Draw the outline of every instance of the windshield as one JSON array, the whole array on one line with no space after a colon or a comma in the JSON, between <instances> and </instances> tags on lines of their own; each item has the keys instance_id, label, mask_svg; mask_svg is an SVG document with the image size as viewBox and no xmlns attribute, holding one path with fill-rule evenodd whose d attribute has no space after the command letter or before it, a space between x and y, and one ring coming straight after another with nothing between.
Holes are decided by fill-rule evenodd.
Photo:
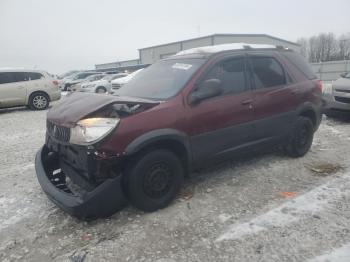
<instances>
[{"instance_id":1,"label":"windshield","mask_svg":"<svg viewBox=\"0 0 350 262\"><path fill-rule=\"evenodd\" d=\"M115 95L124 96L128 96L159 100L165 100L177 94L197 70L206 60L197 58L195 59L187 59L165 60L156 63L143 70L136 75L131 80L115 93Z\"/></svg>"}]
</instances>

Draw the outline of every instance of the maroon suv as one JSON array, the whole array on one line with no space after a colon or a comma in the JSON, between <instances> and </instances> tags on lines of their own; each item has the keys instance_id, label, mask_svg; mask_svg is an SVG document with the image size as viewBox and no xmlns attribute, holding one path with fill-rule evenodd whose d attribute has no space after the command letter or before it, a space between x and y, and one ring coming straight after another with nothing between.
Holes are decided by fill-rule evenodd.
<instances>
[{"instance_id":1,"label":"maroon suv","mask_svg":"<svg viewBox=\"0 0 350 262\"><path fill-rule=\"evenodd\" d=\"M52 201L72 215L82 219L90 219L109 216L129 202L140 210L153 211L165 207L177 196L185 176L191 175L191 171L218 160L261 148L272 147L278 144L283 146L287 154L293 157L300 157L307 153L312 143L314 133L320 124L322 85L300 55L292 51L279 47L257 47L245 46L234 50L218 51L186 52L155 63L141 72L114 95L101 95L76 93L69 96L48 112L46 142L36 157L36 172L41 186Z\"/></svg>"}]
</instances>

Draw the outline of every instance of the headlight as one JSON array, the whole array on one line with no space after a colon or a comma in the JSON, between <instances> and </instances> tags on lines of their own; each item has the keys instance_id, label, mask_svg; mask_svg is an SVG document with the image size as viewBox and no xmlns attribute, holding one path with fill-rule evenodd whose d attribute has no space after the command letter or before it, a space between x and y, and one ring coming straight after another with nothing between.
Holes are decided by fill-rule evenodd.
<instances>
[{"instance_id":1,"label":"headlight","mask_svg":"<svg viewBox=\"0 0 350 262\"><path fill-rule=\"evenodd\" d=\"M333 91L332 84L323 84L323 94L332 94Z\"/></svg>"},{"instance_id":2,"label":"headlight","mask_svg":"<svg viewBox=\"0 0 350 262\"><path fill-rule=\"evenodd\" d=\"M70 141L71 144L85 145L90 144L97 141L101 139L111 132L119 123L120 119L116 118L88 118L79 121L75 127L71 128Z\"/></svg>"}]
</instances>

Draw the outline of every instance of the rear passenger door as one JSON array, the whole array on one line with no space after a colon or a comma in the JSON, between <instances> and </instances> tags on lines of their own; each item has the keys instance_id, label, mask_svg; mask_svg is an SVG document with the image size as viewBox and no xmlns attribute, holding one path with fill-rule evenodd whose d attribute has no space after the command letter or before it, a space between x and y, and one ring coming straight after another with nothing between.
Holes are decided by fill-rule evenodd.
<instances>
[{"instance_id":1,"label":"rear passenger door","mask_svg":"<svg viewBox=\"0 0 350 262\"><path fill-rule=\"evenodd\" d=\"M28 79L26 78L25 73L21 72L0 72L0 107L20 106L25 104L26 94L26 83Z\"/></svg>"},{"instance_id":2,"label":"rear passenger door","mask_svg":"<svg viewBox=\"0 0 350 262\"><path fill-rule=\"evenodd\" d=\"M265 140L281 138L289 131L292 126L293 121L297 104L296 96L294 91L291 87L292 81L278 57L273 54L259 53L249 54L248 57L250 68L250 77L253 88L252 94L254 114L255 136L255 140Z\"/></svg>"}]
</instances>

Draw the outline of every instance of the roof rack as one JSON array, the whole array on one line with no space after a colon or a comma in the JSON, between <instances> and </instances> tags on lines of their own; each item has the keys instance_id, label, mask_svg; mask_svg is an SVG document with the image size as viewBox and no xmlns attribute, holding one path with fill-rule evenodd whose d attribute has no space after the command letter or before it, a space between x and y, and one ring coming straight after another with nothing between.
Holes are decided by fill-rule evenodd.
<instances>
[{"instance_id":1,"label":"roof rack","mask_svg":"<svg viewBox=\"0 0 350 262\"><path fill-rule=\"evenodd\" d=\"M193 54L205 54L216 53L224 51L235 50L242 50L247 49L245 50L258 49L274 49L278 47L275 45L259 44L239 43L231 43L229 44L223 44L210 46L206 46L189 49L178 52L175 56Z\"/></svg>"}]
</instances>

